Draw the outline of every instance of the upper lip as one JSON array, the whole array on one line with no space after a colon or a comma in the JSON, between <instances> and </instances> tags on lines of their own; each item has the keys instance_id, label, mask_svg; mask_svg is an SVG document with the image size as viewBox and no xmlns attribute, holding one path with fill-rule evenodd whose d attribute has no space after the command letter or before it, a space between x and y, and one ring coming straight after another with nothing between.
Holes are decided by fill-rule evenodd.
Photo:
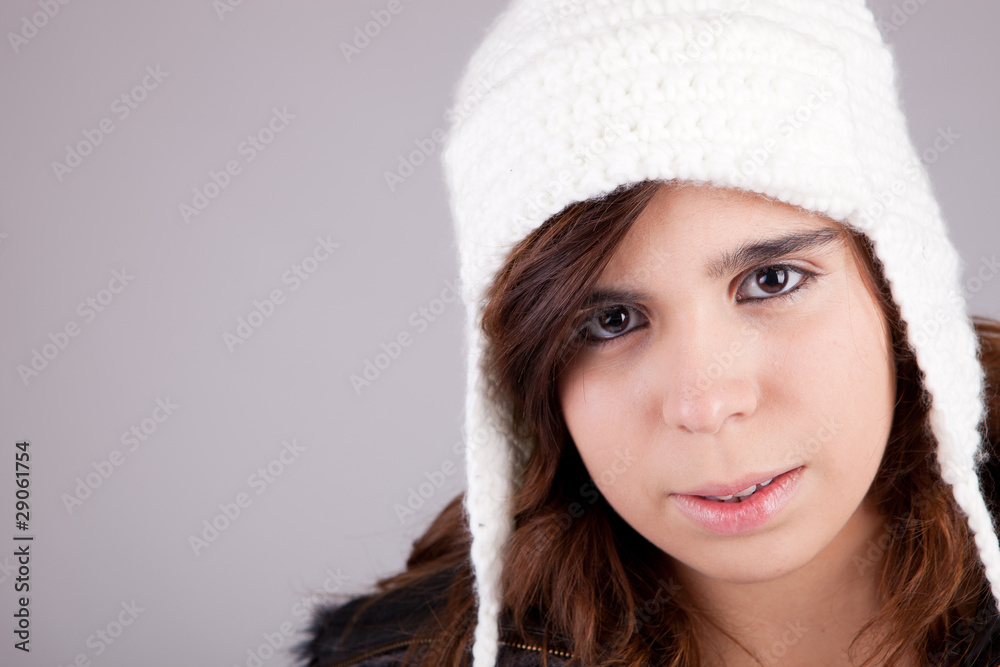
<instances>
[{"instance_id":1,"label":"upper lip","mask_svg":"<svg viewBox=\"0 0 1000 667\"><path fill-rule=\"evenodd\" d=\"M796 468L791 469L784 469L772 472L758 473L749 475L735 482L719 483L708 484L693 490L677 494L678 495L707 496L714 496L718 497L722 496L733 495L751 487L774 478Z\"/></svg>"}]
</instances>

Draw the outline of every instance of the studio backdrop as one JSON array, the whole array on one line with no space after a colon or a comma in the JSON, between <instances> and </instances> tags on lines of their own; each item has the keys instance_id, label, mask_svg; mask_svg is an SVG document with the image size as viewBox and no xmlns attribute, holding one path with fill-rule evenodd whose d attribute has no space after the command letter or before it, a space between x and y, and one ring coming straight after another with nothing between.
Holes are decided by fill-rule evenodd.
<instances>
[{"instance_id":1,"label":"studio backdrop","mask_svg":"<svg viewBox=\"0 0 1000 667\"><path fill-rule=\"evenodd\" d=\"M272 667L293 664L288 649L302 638L309 611L320 600L364 591L375 579L401 569L411 543L447 501L462 491L463 302L439 157L455 85L468 57L506 3L502 0L287 0L91 0L6 0L0 8L0 542L0 665ZM896 55L908 123L965 264L965 288L974 313L1000 318L1000 228L996 211L1000 52L1000 6L992 0L871 0L870 6Z\"/></svg>"}]
</instances>

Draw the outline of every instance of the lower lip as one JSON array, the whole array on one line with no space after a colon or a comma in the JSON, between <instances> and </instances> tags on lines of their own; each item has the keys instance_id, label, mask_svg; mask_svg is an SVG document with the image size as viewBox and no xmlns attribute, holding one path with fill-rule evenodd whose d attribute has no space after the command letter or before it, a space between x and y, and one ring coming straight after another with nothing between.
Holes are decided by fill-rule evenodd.
<instances>
[{"instance_id":1,"label":"lower lip","mask_svg":"<svg viewBox=\"0 0 1000 667\"><path fill-rule=\"evenodd\" d=\"M803 468L800 467L775 477L769 485L759 490L741 502L722 502L693 495L672 494L671 497L683 515L708 532L729 536L744 534L761 528L787 505L799 485Z\"/></svg>"}]
</instances>

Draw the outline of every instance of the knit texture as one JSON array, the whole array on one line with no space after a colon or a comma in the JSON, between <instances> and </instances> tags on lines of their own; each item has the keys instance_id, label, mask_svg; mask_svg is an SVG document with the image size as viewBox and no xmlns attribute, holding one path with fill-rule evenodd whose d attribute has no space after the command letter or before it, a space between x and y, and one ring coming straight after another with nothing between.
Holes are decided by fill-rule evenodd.
<instances>
[{"instance_id":1,"label":"knit texture","mask_svg":"<svg viewBox=\"0 0 1000 667\"><path fill-rule=\"evenodd\" d=\"M863 0L515 0L489 30L460 79L442 156L457 239L463 297L467 305L465 430L468 480L467 504L479 611L473 653L475 667L495 664L503 546L512 529L510 501L520 453L531 447L503 431L504 420L482 365L485 349L480 330L485 290L515 244L569 204L605 195L620 185L646 180L679 180L747 190L826 215L868 236L883 267L933 404L929 414L942 474L969 520L994 596L1000 604L1000 548L976 473L982 446L977 428L984 413L984 380L974 331L960 286L962 262L950 239L925 167L910 139L899 101L894 60Z\"/></svg>"}]
</instances>

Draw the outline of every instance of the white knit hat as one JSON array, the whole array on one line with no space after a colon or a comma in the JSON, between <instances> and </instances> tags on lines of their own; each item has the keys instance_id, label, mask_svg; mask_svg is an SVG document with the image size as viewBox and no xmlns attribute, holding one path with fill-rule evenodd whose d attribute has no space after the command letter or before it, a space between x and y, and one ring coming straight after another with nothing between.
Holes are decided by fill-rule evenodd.
<instances>
[{"instance_id":1,"label":"white knit hat","mask_svg":"<svg viewBox=\"0 0 1000 667\"><path fill-rule=\"evenodd\" d=\"M748 190L825 215L865 234L871 240L907 329L932 404L929 414L942 475L968 519L994 596L1000 604L1000 549L976 473L982 448L978 427L984 414L983 371L977 359L977 341L960 284L962 262L949 238L925 168L911 142L898 99L893 58L863 0L515 0L496 21L470 61L458 87L443 158L458 242L463 296L466 303L467 384L465 427L468 485L466 504L472 536L471 557L476 579L478 616L473 653L475 667L493 666L497 655L503 546L512 529L511 500L517 449L531 446L506 434L482 366L485 349L480 330L484 292L514 245L568 204L604 195L620 185L647 180L680 180Z\"/></svg>"}]
</instances>

